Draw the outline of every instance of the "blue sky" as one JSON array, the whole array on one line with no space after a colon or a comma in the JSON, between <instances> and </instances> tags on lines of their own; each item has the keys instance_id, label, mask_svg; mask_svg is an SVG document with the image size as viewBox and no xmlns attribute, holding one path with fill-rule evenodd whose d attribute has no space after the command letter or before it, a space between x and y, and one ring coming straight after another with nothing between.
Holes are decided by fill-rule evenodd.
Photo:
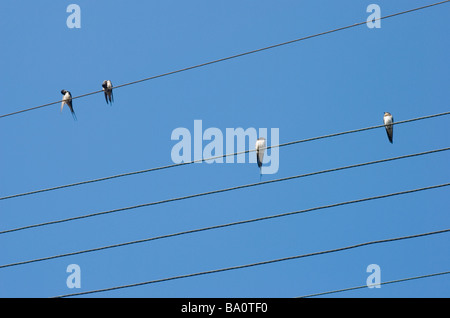
<instances>
[{"instance_id":1,"label":"blue sky","mask_svg":"<svg viewBox=\"0 0 450 318\"><path fill-rule=\"evenodd\" d=\"M74 121L67 108L60 112L60 104L0 119L0 196L18 193L132 171L171 164L172 130L183 126L193 132L194 120L201 119L204 129L215 126L225 133L226 128L279 128L281 143L380 124L385 110L392 113L396 121L448 111L449 40L447 22L450 6L446 4L381 21L381 29L369 29L366 25L217 64L117 89L113 106L107 106L102 93L72 101L79 121ZM2 1L0 5L0 32L3 44L0 56L0 115L62 99L61 89L67 89L75 96L101 89L101 82L107 78L117 85L367 20L366 7L374 1L104 1ZM449 189L443 188L434 190L140 244L0 269L0 297L46 297L118 286L331 249L370 241L449 228ZM449 182L449 152L425 156L278 183L0 235L0 265L61 254L199 228ZM434 236L379 245L309 258L89 295L85 297L291 297L366 284L368 264L379 264L382 282L449 270L448 233ZM0 201L0 231L13 228L260 181L256 163L214 164L202 163L8 200ZM263 181L450 146L447 116L394 127L394 144L389 143L384 128L280 148L278 174L263 176ZM449 275L337 294L332 297L450 297L450 279ZM428 4L433 1L378 1L382 16ZM81 29L68 29L66 7L73 2L81 7ZM77 263L81 269L81 289L68 289L66 267Z\"/></svg>"}]
</instances>

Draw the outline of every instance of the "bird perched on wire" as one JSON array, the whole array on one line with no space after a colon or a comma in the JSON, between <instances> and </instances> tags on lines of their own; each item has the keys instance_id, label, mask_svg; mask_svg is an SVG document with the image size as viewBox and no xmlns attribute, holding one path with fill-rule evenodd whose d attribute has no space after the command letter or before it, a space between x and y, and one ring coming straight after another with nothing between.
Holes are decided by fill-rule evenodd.
<instances>
[{"instance_id":1,"label":"bird perched on wire","mask_svg":"<svg viewBox=\"0 0 450 318\"><path fill-rule=\"evenodd\" d=\"M393 121L394 123L393 117L389 112L385 112L384 115L384 123L388 138L391 143L393 143Z\"/></svg>"},{"instance_id":2,"label":"bird perched on wire","mask_svg":"<svg viewBox=\"0 0 450 318\"><path fill-rule=\"evenodd\" d=\"M256 151L257 163L260 170L260 180L261 178L261 169L263 161L264 154L266 146L266 141L264 137L260 137L256 142L255 149L256 147Z\"/></svg>"},{"instance_id":3,"label":"bird perched on wire","mask_svg":"<svg viewBox=\"0 0 450 318\"><path fill-rule=\"evenodd\" d=\"M108 101L109 99L109 103L113 104L111 103L114 101L112 89L113 88L112 84L110 80L107 80L103 81L102 85L105 97L105 99L108 105Z\"/></svg>"},{"instance_id":4,"label":"bird perched on wire","mask_svg":"<svg viewBox=\"0 0 450 318\"><path fill-rule=\"evenodd\" d=\"M72 103L72 96L70 92L66 90L62 89L64 90L61 90L61 94L63 95L63 98L61 106L61 113L65 104L67 104L71 112L74 119L75 120L77 120L77 118L74 111Z\"/></svg>"}]
</instances>

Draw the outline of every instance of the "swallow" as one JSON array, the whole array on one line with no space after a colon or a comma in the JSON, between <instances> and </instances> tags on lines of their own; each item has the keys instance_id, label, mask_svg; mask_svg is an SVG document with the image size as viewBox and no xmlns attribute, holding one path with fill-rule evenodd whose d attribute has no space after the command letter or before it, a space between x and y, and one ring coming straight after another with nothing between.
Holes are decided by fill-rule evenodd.
<instances>
[{"instance_id":1,"label":"swallow","mask_svg":"<svg viewBox=\"0 0 450 318\"><path fill-rule=\"evenodd\" d=\"M384 115L384 123L389 141L392 143L393 143L393 124L394 122L393 117L389 112L385 112Z\"/></svg>"},{"instance_id":2,"label":"swallow","mask_svg":"<svg viewBox=\"0 0 450 318\"><path fill-rule=\"evenodd\" d=\"M70 92L66 90L62 89L64 90L61 90L61 94L63 95L63 98L61 106L61 113L65 104L67 104L70 109L71 112L74 119L75 120L77 120L77 118L73 109L72 101L72 97Z\"/></svg>"},{"instance_id":3,"label":"swallow","mask_svg":"<svg viewBox=\"0 0 450 318\"><path fill-rule=\"evenodd\" d=\"M256 147L256 150L257 164L260 170L260 180L261 178L261 169L263 161L264 154L266 146L266 141L264 137L260 137L256 142L255 149Z\"/></svg>"},{"instance_id":4,"label":"swallow","mask_svg":"<svg viewBox=\"0 0 450 318\"><path fill-rule=\"evenodd\" d=\"M109 99L109 103L113 104L112 103L114 99L113 96L112 87L113 87L111 82L110 80L106 80L104 81L103 81L102 85L105 97L105 99L108 105L108 101Z\"/></svg>"}]
</instances>

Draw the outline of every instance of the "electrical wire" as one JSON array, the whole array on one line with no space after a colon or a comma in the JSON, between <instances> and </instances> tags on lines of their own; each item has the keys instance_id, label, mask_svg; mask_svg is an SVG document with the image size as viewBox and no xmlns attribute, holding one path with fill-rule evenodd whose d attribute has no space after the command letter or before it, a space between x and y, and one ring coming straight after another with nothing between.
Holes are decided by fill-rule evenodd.
<instances>
[{"instance_id":1,"label":"electrical wire","mask_svg":"<svg viewBox=\"0 0 450 318\"><path fill-rule=\"evenodd\" d=\"M446 272L441 272L412 277L411 277L383 282L380 282L379 285L384 285L402 282L413 280L426 278L438 276L443 275L450 274L450 271L444 271ZM361 285L363 286L359 286L329 291L302 296L296 297L299 298L306 298L319 296L348 291L366 288L369 286L365 285Z\"/></svg>"},{"instance_id":2,"label":"electrical wire","mask_svg":"<svg viewBox=\"0 0 450 318\"><path fill-rule=\"evenodd\" d=\"M366 24L368 22L366 21L361 22L346 26L311 35L280 43L265 47L242 53L219 59L188 67L165 73L159 75L153 76L127 83L116 86L112 89L117 89L123 87L166 76L198 68L217 63L256 53L286 45L321 36ZM450 0L447 0L407 10L382 17L371 20L376 21L386 19L424 9L443 4L449 2ZM58 101L41 105L6 114L0 116L2 118L37 109L63 102L60 100ZM103 90L99 90L74 97L71 100L84 97L103 92Z\"/></svg>"},{"instance_id":3,"label":"electrical wire","mask_svg":"<svg viewBox=\"0 0 450 318\"><path fill-rule=\"evenodd\" d=\"M191 164L196 163L224 158L230 156L235 156L257 151L254 149L250 149L244 151L227 154L185 162L168 165L130 172L94 179L47 188L16 194L0 197L0 201L10 199L46 192L94 183L129 176L157 171ZM297 140L267 147L265 149L277 148L323 139L370 130L384 127L384 124L380 125L377 125L341 132L314 137L305 139ZM450 111L409 119L393 123L395 125L402 124L449 115Z\"/></svg>"},{"instance_id":4,"label":"electrical wire","mask_svg":"<svg viewBox=\"0 0 450 318\"><path fill-rule=\"evenodd\" d=\"M384 159L335 168L297 175L293 176L270 180L253 183L227 188L189 195L186 196L173 198L157 201L131 206L109 210L63 219L25 226L17 228L0 231L0 235L12 232L55 224L77 220L109 214L145 207L157 205L199 197L232 191L262 185L286 181L306 177L338 171L360 167L392 161L415 157L425 155L442 152L450 150L450 146L446 148L438 149L417 153Z\"/></svg>"},{"instance_id":5,"label":"electrical wire","mask_svg":"<svg viewBox=\"0 0 450 318\"><path fill-rule=\"evenodd\" d=\"M38 262L51 260L59 258L100 251L120 247L169 238L212 230L257 222L262 221L299 214L342 206L386 198L396 196L445 187L450 185L449 183L432 186L409 190L393 193L349 201L348 201L301 210L284 213L246 220L229 223L191 230L159 236L138 240L99 247L85 250L62 254L30 260L1 265L0 264L0 269L10 267L28 264Z\"/></svg>"},{"instance_id":6,"label":"electrical wire","mask_svg":"<svg viewBox=\"0 0 450 318\"><path fill-rule=\"evenodd\" d=\"M78 296L121 289L146 285L170 281L174 280L194 277L203 275L212 274L228 271L241 269L280 262L303 258L339 252L371 245L399 241L446 233L450 231L450 229L443 229L445 230L440 230L412 235L372 241L360 243L348 246L316 252L281 258L271 260L248 264L200 272L176 276L153 280L118 286L75 293L56 296L58 298Z\"/></svg>"},{"instance_id":7,"label":"electrical wire","mask_svg":"<svg viewBox=\"0 0 450 318\"><path fill-rule=\"evenodd\" d=\"M127 288L185 278L234 270L284 261L332 253L338 252L370 245L422 237L450 232L450 228L437 231L381 240L366 242L344 247L312 253L254 263L190 274L137 283L58 296L59 297L70 297ZM200 229L171 234L138 241L124 243L83 251L56 256L52 258L84 253L97 250L133 244L140 242L175 236L252 222L321 209L341 205L371 200L397 195L442 187L450 185L448 183L440 185L394 193L386 195L339 203L328 206L319 207L256 219L237 222ZM101 214L156 204L227 191L263 184L289 180L295 178L356 167L371 164L448 150L450 148L445 148L428 152L381 160L302 175L252 184L231 188L213 191L201 194L155 202L147 204L102 212ZM285 45L365 24L365 21L359 23L305 37L290 41L212 61L178 70L116 86L115 89L161 77L201 67ZM64 188L89 183L140 173L159 170L192 163L215 159L209 158L195 161L155 168L92 180L19 194L0 198L0 200ZM324 136L273 146L268 148L284 146L312 140L336 136L348 133L372 129L385 126L381 125L363 129ZM449 2L449 0L436 3L386 16L374 20L381 20ZM407 278L381 283L388 284L448 274L449 272L437 273ZM1 118L48 106L62 102L58 101L6 114L0 116ZM308 295L303 297L310 297L340 292L362 288L368 286L360 286ZM44 260L40 259L13 264L2 265L1 268ZM103 92L101 90L74 97L72 99L83 97ZM228 156L255 151L249 150L243 152L215 157L222 158ZM14 229L0 232L0 234L19 230ZM68 220L59 220L51 223L59 223ZM40 226L34 225L25 228ZM439 114L430 117L440 116Z\"/></svg>"}]
</instances>

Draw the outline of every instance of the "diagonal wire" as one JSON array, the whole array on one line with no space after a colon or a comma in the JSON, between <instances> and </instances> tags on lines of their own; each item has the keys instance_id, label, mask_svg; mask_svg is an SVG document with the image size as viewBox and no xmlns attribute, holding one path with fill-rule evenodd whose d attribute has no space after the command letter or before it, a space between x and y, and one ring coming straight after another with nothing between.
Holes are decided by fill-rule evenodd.
<instances>
[{"instance_id":1,"label":"diagonal wire","mask_svg":"<svg viewBox=\"0 0 450 318\"><path fill-rule=\"evenodd\" d=\"M0 197L0 201L10 199L51 191L88 184L129 176L157 171L186 165L219 159L248 153L257 151L254 149L250 149L244 151L204 158L191 161L173 164L157 167L136 171L129 172L110 176L68 184L47 188L16 194ZM384 127L384 124L351 130L304 139L302 139L266 147L265 149L277 148L323 139L361 132ZM449 115L450 111L445 112L404 120L392 124L396 125L402 124Z\"/></svg>"},{"instance_id":2,"label":"diagonal wire","mask_svg":"<svg viewBox=\"0 0 450 318\"><path fill-rule=\"evenodd\" d=\"M0 235L3 234L44 226L87 218L130 210L145 207L168 203L178 201L226 192L262 185L286 181L306 177L349 169L354 168L376 164L403 159L425 155L442 152L450 150L450 147L439 149L395 157L373 161L335 168L297 175L288 177L253 183L227 188L189 195L181 197L173 198L157 201L131 206L104 211L58 220L25 226L17 228L0 231Z\"/></svg>"},{"instance_id":3,"label":"diagonal wire","mask_svg":"<svg viewBox=\"0 0 450 318\"><path fill-rule=\"evenodd\" d=\"M446 272L442 272L412 277L388 281L379 283L379 285L384 285L402 282L413 280L426 278L438 276L443 275L450 274L450 271L444 271ZM360 289L367 288L369 287L366 285L361 285L363 286L358 286L347 288L330 291L323 292L312 294L296 297L297 298L306 298L320 296L325 295L342 292Z\"/></svg>"},{"instance_id":4,"label":"diagonal wire","mask_svg":"<svg viewBox=\"0 0 450 318\"><path fill-rule=\"evenodd\" d=\"M65 257L88 253L101 251L103 250L126 246L147 242L190 234L213 230L262 221L299 214L342 206L386 198L396 196L419 192L422 191L446 187L450 185L450 183L403 191L382 195L338 203L301 210L251 219L213 226L164 235L138 240L99 247L85 250L62 254L24 261L1 265L0 264L0 269L10 267L22 265Z\"/></svg>"},{"instance_id":5,"label":"diagonal wire","mask_svg":"<svg viewBox=\"0 0 450 318\"><path fill-rule=\"evenodd\" d=\"M333 249L310 253L265 261L254 263L206 271L183 275L176 276L154 280L106 288L76 293L61 295L56 297L68 297L84 295L115 290L152 284L170 281L174 280L194 277L198 276L218 273L228 271L241 269L269 264L303 258L339 252L371 245L399 241L446 233L450 232L450 228L436 231L423 233L400 237L371 241Z\"/></svg>"},{"instance_id":6,"label":"diagonal wire","mask_svg":"<svg viewBox=\"0 0 450 318\"><path fill-rule=\"evenodd\" d=\"M122 84L114 87L116 89L127 86L162 77L167 76L186 71L221 62L252 54L302 41L336 32L366 24L368 22L366 21L361 22L342 27L311 35L280 43L265 47L246 52L215 60L192 66L169 72L158 75L145 78L131 82ZM382 17L371 20L376 21L386 19L405 14L421 10L443 4L449 2L450 0L447 0L407 10ZM29 108L6 114L0 116L2 118L33 110L35 110L62 102L62 100L57 101ZM99 90L74 97L71 100L84 97L103 92L103 90Z\"/></svg>"}]
</instances>

